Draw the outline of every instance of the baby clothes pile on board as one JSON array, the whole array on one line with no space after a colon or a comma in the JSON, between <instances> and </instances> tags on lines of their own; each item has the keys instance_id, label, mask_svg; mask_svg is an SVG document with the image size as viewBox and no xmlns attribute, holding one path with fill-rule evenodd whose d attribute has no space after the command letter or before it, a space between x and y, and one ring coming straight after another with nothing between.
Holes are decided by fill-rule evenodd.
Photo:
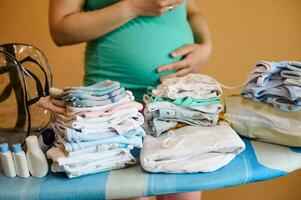
<instances>
[{"instance_id":1,"label":"baby clothes pile on board","mask_svg":"<svg viewBox=\"0 0 301 200\"><path fill-rule=\"evenodd\" d=\"M142 104L134 101L134 97L130 91L126 91L119 83L107 80L88 87L75 87L62 89L50 88L50 107L60 107L66 111L64 114L57 112L52 123L52 127L56 135L55 146L50 149L47 153L48 157L54 161L51 168L53 172L65 172L70 178L99 172L107 170L121 168L136 162L134 158L129 151L135 147L142 148L142 138L145 134L144 130L141 126L144 122L143 115L138 111L143 109Z\"/></svg>"},{"instance_id":2,"label":"baby clothes pile on board","mask_svg":"<svg viewBox=\"0 0 301 200\"><path fill-rule=\"evenodd\" d=\"M251 98L256 101L265 102L273 105L274 107L284 111L295 111L301 109L301 62L290 61L274 62L261 61L256 64L255 69L251 72L248 79L249 81L244 88L241 95L247 98Z\"/></svg>"},{"instance_id":3,"label":"baby clothes pile on board","mask_svg":"<svg viewBox=\"0 0 301 200\"><path fill-rule=\"evenodd\" d=\"M210 77L199 74L191 74L180 78L172 78L164 81L155 89L150 92L151 96L145 96L146 107L145 111L146 125L152 135L147 135L144 139L144 146L141 151L140 158L141 164L144 169L151 172L180 173L209 172L214 171L226 165L238 154L244 150L245 146L243 142L231 127L224 122L218 123L219 114L222 110L222 106L220 102L220 98L222 91L217 81Z\"/></svg>"},{"instance_id":4,"label":"baby clothes pile on board","mask_svg":"<svg viewBox=\"0 0 301 200\"><path fill-rule=\"evenodd\" d=\"M214 79L208 76L199 74L191 74L180 78L171 78L164 81L158 87L151 90L148 95L143 96L146 104L145 115L146 120L150 129L151 135L158 136L167 131L174 128L180 127L184 125L194 125L213 126L217 124L219 115L223 108L220 97L222 93L221 88Z\"/></svg>"},{"instance_id":5,"label":"baby clothes pile on board","mask_svg":"<svg viewBox=\"0 0 301 200\"><path fill-rule=\"evenodd\" d=\"M242 91L242 96L235 96L227 97L225 101L226 109L225 118L237 132L244 136L272 143L291 146L301 147L301 87L300 83L301 77L301 63L293 61L273 62L261 61L256 64L255 68L249 75L249 81Z\"/></svg>"}]
</instances>

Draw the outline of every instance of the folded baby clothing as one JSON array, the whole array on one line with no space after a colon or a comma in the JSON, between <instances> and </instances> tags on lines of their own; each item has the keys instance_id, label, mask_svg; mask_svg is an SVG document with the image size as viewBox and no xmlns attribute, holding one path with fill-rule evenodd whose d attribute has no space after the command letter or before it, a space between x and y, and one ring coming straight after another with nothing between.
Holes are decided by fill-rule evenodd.
<instances>
[{"instance_id":1,"label":"folded baby clothing","mask_svg":"<svg viewBox=\"0 0 301 200\"><path fill-rule=\"evenodd\" d=\"M184 97L176 99L171 99L165 98L158 96L152 96L151 99L152 102L171 102L171 103L179 106L188 107L194 107L205 106L216 103L220 103L220 98L216 97L211 98L207 99L198 99L191 97Z\"/></svg>"},{"instance_id":2,"label":"folded baby clothing","mask_svg":"<svg viewBox=\"0 0 301 200\"><path fill-rule=\"evenodd\" d=\"M222 106L220 103L216 104L211 104L206 106L198 107L184 107L178 106L169 102L151 102L153 103L148 103L146 107L145 118L149 126L152 130L153 135L158 136L164 132L176 126L180 122L189 125L196 125L211 126L216 125L219 115L222 110Z\"/></svg>"},{"instance_id":3,"label":"folded baby clothing","mask_svg":"<svg viewBox=\"0 0 301 200\"><path fill-rule=\"evenodd\" d=\"M67 111L66 109L67 116L71 116L81 112L89 112L102 111L106 111L114 108L117 106L125 104L123 103L128 103L134 101L135 98L134 97L131 91L126 91L126 95L122 98L116 102L109 104L100 106L84 107L75 107L71 105L67 105L66 107Z\"/></svg>"},{"instance_id":4,"label":"folded baby clothing","mask_svg":"<svg viewBox=\"0 0 301 200\"><path fill-rule=\"evenodd\" d=\"M284 70L281 72L281 76L284 78L289 79L300 80L301 78L301 71L296 71Z\"/></svg>"},{"instance_id":5,"label":"folded baby clothing","mask_svg":"<svg viewBox=\"0 0 301 200\"><path fill-rule=\"evenodd\" d=\"M244 98L240 96L231 96L225 98L225 106L226 110L225 117L235 131L239 134L243 136L266 142L289 146L301 147L301 111L291 112L283 111L272 107L266 104L261 102L257 102L250 99Z\"/></svg>"},{"instance_id":6,"label":"folded baby clothing","mask_svg":"<svg viewBox=\"0 0 301 200\"><path fill-rule=\"evenodd\" d=\"M117 148L104 151L99 151L90 153L80 154L71 157L67 157L61 149L56 147L52 147L47 153L47 157L54 161L50 169L54 172L65 172L69 178L72 178L85 175L96 173L113 169L119 169L127 166L136 162L134 157L130 154L130 149L124 148Z\"/></svg>"},{"instance_id":7,"label":"folded baby clothing","mask_svg":"<svg viewBox=\"0 0 301 200\"><path fill-rule=\"evenodd\" d=\"M121 87L119 82L108 80L106 80L87 87L82 86L76 87L68 87L63 89L53 88L50 89L50 95L55 98L60 99L58 98L63 98L69 95L70 94L74 93L77 94L84 94L82 95L89 94L95 96L100 96L107 95L107 96L111 93L115 91ZM70 95L70 99L76 98L72 95Z\"/></svg>"},{"instance_id":8,"label":"folded baby clothing","mask_svg":"<svg viewBox=\"0 0 301 200\"><path fill-rule=\"evenodd\" d=\"M159 137L148 135L144 138L144 145L141 151L140 161L143 168L147 171L154 172L177 173L211 172L217 170L226 165L245 149L245 145L233 129L225 122L222 122L214 127L202 126L187 126L167 132L169 134L164 134Z\"/></svg>"},{"instance_id":9,"label":"folded baby clothing","mask_svg":"<svg viewBox=\"0 0 301 200\"><path fill-rule=\"evenodd\" d=\"M41 107L45 109L50 111L55 114L64 114L62 115L66 114L66 110L65 107L60 107L52 103L52 100L50 96L46 96L48 97L41 97L37 103L36 104Z\"/></svg>"},{"instance_id":10,"label":"folded baby clothing","mask_svg":"<svg viewBox=\"0 0 301 200\"><path fill-rule=\"evenodd\" d=\"M211 172L217 170L226 165L234 159L236 155L243 151L245 147L244 143L230 126L224 122L219 122L219 115L223 109L220 98L222 91L219 83L211 77L200 74L190 74L180 78L171 78L164 81L156 88L149 90L149 94L144 96L144 101L146 105L145 112L145 127L150 134L144 138L144 144L140 156L140 161L142 166L146 171L153 172L178 173Z\"/></svg>"},{"instance_id":11,"label":"folded baby clothing","mask_svg":"<svg viewBox=\"0 0 301 200\"><path fill-rule=\"evenodd\" d=\"M246 84L241 93L242 96L230 96L225 99L225 118L236 131L239 134L254 139L271 143L289 146L301 147L301 128L300 124L301 120L300 114L301 108L301 87L300 83L301 63L294 61L285 61L277 62L259 61L250 74Z\"/></svg>"},{"instance_id":12,"label":"folded baby clothing","mask_svg":"<svg viewBox=\"0 0 301 200\"><path fill-rule=\"evenodd\" d=\"M144 123L144 117L139 111L143 108L142 104L134 101L134 96L130 91L126 91L118 82L108 80L86 87L70 87L63 89L55 88L51 88L50 93L50 99L49 103L56 108L64 109L64 112L54 112L54 116L53 121L50 126L55 133L55 142L53 147L47 153L48 157L54 161L51 168L53 172L65 172L69 178L95 173L112 169L120 169L136 162L130 151L134 148L141 148L143 144L142 139L145 135L145 130L141 127Z\"/></svg>"},{"instance_id":13,"label":"folded baby clothing","mask_svg":"<svg viewBox=\"0 0 301 200\"><path fill-rule=\"evenodd\" d=\"M63 138L65 140L68 142L73 143L73 142L77 143L84 142L96 141L100 140L103 142L102 140L105 139L125 138L125 139L134 137L135 136L144 136L144 130L140 127L136 127L138 128L133 128L126 132L121 135L116 131L107 131L101 132L103 131L86 134L83 134L82 132L69 128L64 128L57 130ZM141 144L137 145L141 147Z\"/></svg>"},{"instance_id":14,"label":"folded baby clothing","mask_svg":"<svg viewBox=\"0 0 301 200\"><path fill-rule=\"evenodd\" d=\"M248 82L243 89L241 93L244 97L253 99L253 100L267 103L272 105L276 108L285 111L297 111L301 109L301 68L301 63L294 61L271 62L265 61L259 61L256 65L254 70L249 74Z\"/></svg>"},{"instance_id":15,"label":"folded baby clothing","mask_svg":"<svg viewBox=\"0 0 301 200\"><path fill-rule=\"evenodd\" d=\"M212 126L216 125L219 117L219 113L223 110L220 97L222 93L219 83L214 79L208 76L200 74L189 74L183 77L172 78L164 80L158 87L149 89L149 94L144 96L144 101L146 105L145 116L148 130L155 136L159 136L165 132L176 127L179 123L183 123L187 125L206 126Z\"/></svg>"},{"instance_id":16,"label":"folded baby clothing","mask_svg":"<svg viewBox=\"0 0 301 200\"><path fill-rule=\"evenodd\" d=\"M72 152L77 151L83 149L101 144L107 144L114 143L131 145L135 147L140 148L142 147L142 137L141 133L133 134L132 134L128 137L122 135L118 135L111 137L112 136L107 136L99 139L86 141L74 142L70 142L68 141L60 135L60 132L56 132L56 130L55 129L56 135L56 141L62 148L63 149L68 152ZM144 132L143 135L144 137Z\"/></svg>"},{"instance_id":17,"label":"folded baby clothing","mask_svg":"<svg viewBox=\"0 0 301 200\"><path fill-rule=\"evenodd\" d=\"M164 80L159 86L151 91L152 95L155 97L161 97L171 99L179 99L185 97L189 97L197 99L208 99L221 96L222 92L221 88L217 81L211 77L205 75L199 74L188 74L187 76L181 77L172 78Z\"/></svg>"}]
</instances>

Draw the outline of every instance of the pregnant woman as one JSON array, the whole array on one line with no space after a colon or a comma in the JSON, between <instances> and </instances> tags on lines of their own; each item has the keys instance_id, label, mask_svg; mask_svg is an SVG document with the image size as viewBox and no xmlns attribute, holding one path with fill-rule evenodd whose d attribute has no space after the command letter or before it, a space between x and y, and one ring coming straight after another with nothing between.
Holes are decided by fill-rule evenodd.
<instances>
[{"instance_id":1,"label":"pregnant woman","mask_svg":"<svg viewBox=\"0 0 301 200\"><path fill-rule=\"evenodd\" d=\"M137 101L142 101L142 97L146 92L147 86L155 86L165 78L183 76L189 73L198 72L202 66L206 64L211 54L211 43L209 31L206 22L199 12L194 0L50 0L49 15L50 32L55 43L59 46L68 45L87 42L85 57L85 66L84 85L90 85L103 80L108 79L119 81L126 88L133 91ZM171 199L200 200L200 192L165 195L158 197L158 199Z\"/></svg>"}]
</instances>

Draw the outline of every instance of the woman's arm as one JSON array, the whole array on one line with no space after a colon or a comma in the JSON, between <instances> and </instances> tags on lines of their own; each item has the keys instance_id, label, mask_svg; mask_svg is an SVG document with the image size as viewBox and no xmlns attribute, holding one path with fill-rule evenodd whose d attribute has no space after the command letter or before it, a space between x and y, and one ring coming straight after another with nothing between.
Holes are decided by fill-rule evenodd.
<instances>
[{"instance_id":1,"label":"woman's arm","mask_svg":"<svg viewBox=\"0 0 301 200\"><path fill-rule=\"evenodd\" d=\"M177 70L176 72L165 76L160 79L162 81L167 78L183 76L190 73L198 73L201 67L203 67L208 61L211 55L212 48L211 39L208 26L205 20L202 16L194 0L187 0L187 17L194 35L195 43L193 44L182 47L171 53L171 56L176 57L185 57L181 61L173 63L163 66L159 67L157 71L162 72L170 70Z\"/></svg>"},{"instance_id":2,"label":"woman's arm","mask_svg":"<svg viewBox=\"0 0 301 200\"><path fill-rule=\"evenodd\" d=\"M159 16L168 10L168 6L172 4L175 5L181 3L182 0L175 0L171 2L167 0L122 0L114 4L104 8L93 11L83 11L85 0L50 0L49 11L49 23L51 35L54 41L58 46L75 44L95 39L114 30L134 18L141 15L146 16Z\"/></svg>"},{"instance_id":3,"label":"woman's arm","mask_svg":"<svg viewBox=\"0 0 301 200\"><path fill-rule=\"evenodd\" d=\"M49 11L49 22L50 30L52 37L54 41L58 46L74 44L86 41L92 40L113 30L127 22L135 17L135 13L131 11L130 6L128 6L129 1L121 1L111 6L101 9L94 11L84 12L83 7L86 0L50 0Z\"/></svg>"},{"instance_id":4,"label":"woman's arm","mask_svg":"<svg viewBox=\"0 0 301 200\"><path fill-rule=\"evenodd\" d=\"M203 44L207 45L211 47L211 39L209 29L206 21L203 16L202 16L200 11L195 2L195 0L188 0L187 5L187 12L188 20L194 34L195 42L199 44Z\"/></svg>"}]
</instances>

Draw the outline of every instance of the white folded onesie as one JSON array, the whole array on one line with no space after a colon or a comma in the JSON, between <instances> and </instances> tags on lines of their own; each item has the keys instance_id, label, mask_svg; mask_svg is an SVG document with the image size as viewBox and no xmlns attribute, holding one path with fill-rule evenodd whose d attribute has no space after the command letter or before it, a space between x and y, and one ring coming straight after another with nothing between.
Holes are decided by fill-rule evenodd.
<instances>
[{"instance_id":1,"label":"white folded onesie","mask_svg":"<svg viewBox=\"0 0 301 200\"><path fill-rule=\"evenodd\" d=\"M221 122L220 124L212 127L198 126L188 126L171 131L158 137L154 137L148 134L144 139L144 144L140 156L140 161L144 170L151 172L180 173L211 172L217 170L226 165L245 149L245 144L231 127L226 122Z\"/></svg>"},{"instance_id":2,"label":"white folded onesie","mask_svg":"<svg viewBox=\"0 0 301 200\"><path fill-rule=\"evenodd\" d=\"M51 172L65 172L69 178L72 178L90 174L96 173L113 169L118 169L123 168L136 162L135 158L130 154L130 149L126 148L122 148L114 149L106 151L91 153L83 153L75 156L71 156L67 157L59 148L52 147L47 153L47 157L53 161L51 168Z\"/></svg>"}]
</instances>

